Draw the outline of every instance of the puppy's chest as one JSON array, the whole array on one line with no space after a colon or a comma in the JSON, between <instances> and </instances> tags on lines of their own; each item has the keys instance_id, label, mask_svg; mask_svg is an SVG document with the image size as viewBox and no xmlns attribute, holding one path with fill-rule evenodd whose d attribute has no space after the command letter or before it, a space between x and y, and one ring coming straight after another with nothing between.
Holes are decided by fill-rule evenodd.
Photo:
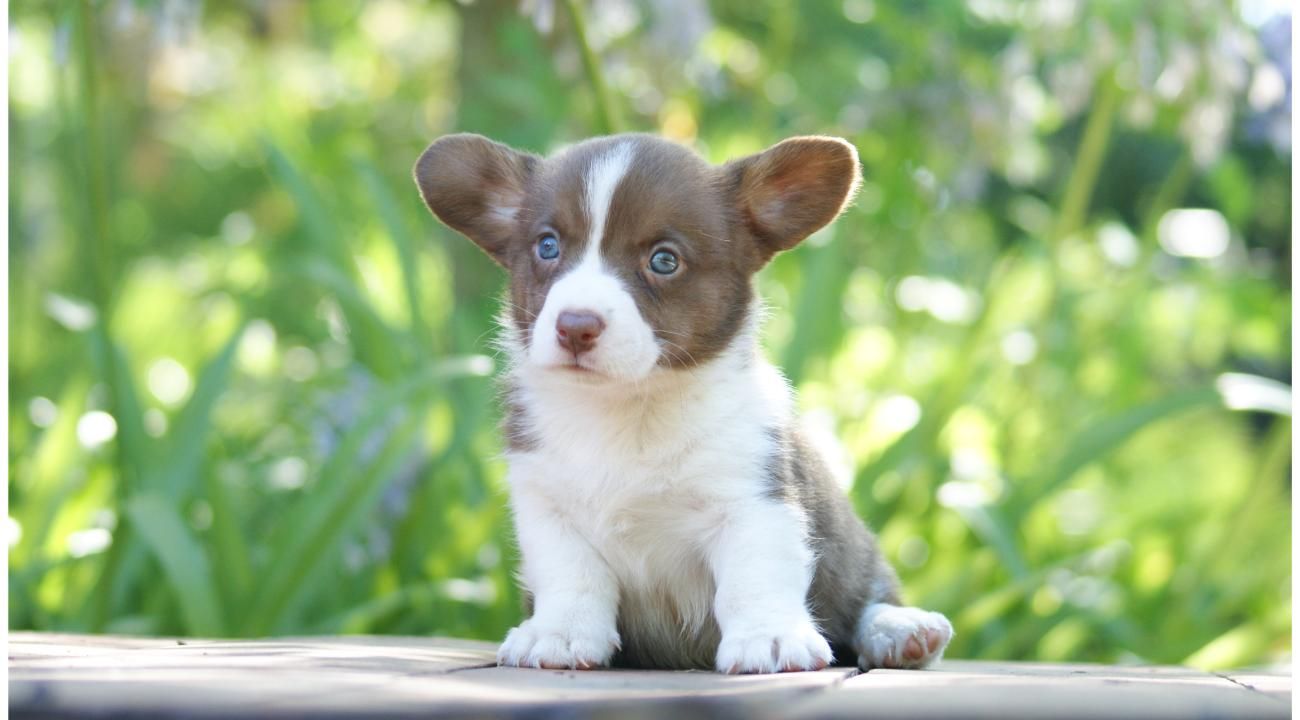
<instances>
[{"instance_id":1,"label":"puppy's chest","mask_svg":"<svg viewBox=\"0 0 1300 720\"><path fill-rule=\"evenodd\" d=\"M590 542L627 585L659 584L703 561L703 552L735 503L763 492L764 430L757 422L733 422L726 425L699 423L697 418L679 418L669 422L638 422L625 416L604 416L568 410L561 416L552 416L534 432L535 443L528 452L511 454L511 462L522 466L512 476L529 487L520 489L539 495Z\"/></svg>"},{"instance_id":2,"label":"puppy's chest","mask_svg":"<svg viewBox=\"0 0 1300 720\"><path fill-rule=\"evenodd\" d=\"M537 490L560 512L603 550L626 544L646 553L646 543L701 543L723 518L730 504L756 482L748 462L739 457L728 457L706 439L696 443L676 443L661 447L630 448L595 440L580 450L570 445L551 448L540 446L534 457L546 470L529 475Z\"/></svg>"},{"instance_id":3,"label":"puppy's chest","mask_svg":"<svg viewBox=\"0 0 1300 720\"><path fill-rule=\"evenodd\" d=\"M701 628L708 617L714 582L707 561L708 549L718 528L724 525L728 507L726 493L708 485L709 479L698 473L699 463L677 461L652 464L614 462L601 466L585 463L575 466L574 478L586 478L588 482L557 482L546 489L549 498L598 553L618 581L623 612L636 615L655 628ZM643 632L624 628L626 639L634 642ZM664 635L663 630L652 630L650 636Z\"/></svg>"}]
</instances>

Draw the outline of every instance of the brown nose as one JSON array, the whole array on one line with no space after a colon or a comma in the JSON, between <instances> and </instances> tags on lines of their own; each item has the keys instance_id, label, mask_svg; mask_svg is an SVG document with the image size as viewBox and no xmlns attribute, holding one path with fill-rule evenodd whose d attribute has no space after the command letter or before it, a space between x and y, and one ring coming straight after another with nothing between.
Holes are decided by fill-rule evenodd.
<instances>
[{"instance_id":1,"label":"brown nose","mask_svg":"<svg viewBox=\"0 0 1300 720\"><path fill-rule=\"evenodd\" d=\"M604 329L605 325L603 320L596 314L584 311L576 312L565 311L560 313L556 321L558 343L563 347L576 354L590 351L596 345L596 340Z\"/></svg>"}]
</instances>

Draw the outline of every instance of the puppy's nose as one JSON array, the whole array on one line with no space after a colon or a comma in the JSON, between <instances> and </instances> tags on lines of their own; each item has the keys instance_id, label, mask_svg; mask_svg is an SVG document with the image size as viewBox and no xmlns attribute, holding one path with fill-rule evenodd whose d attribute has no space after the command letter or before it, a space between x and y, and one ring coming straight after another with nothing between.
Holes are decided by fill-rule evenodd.
<instances>
[{"instance_id":1,"label":"puppy's nose","mask_svg":"<svg viewBox=\"0 0 1300 720\"><path fill-rule=\"evenodd\" d=\"M556 324L558 341L561 346L576 354L586 352L594 348L598 337L605 328L605 324L602 318L594 313L586 311L566 311L559 314Z\"/></svg>"}]
</instances>

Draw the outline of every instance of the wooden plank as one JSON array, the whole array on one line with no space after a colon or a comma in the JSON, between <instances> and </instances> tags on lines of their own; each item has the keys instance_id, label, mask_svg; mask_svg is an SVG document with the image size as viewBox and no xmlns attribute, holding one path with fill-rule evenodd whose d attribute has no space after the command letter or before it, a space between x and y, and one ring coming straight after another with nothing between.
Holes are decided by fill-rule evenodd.
<instances>
[{"instance_id":1,"label":"wooden plank","mask_svg":"<svg viewBox=\"0 0 1300 720\"><path fill-rule=\"evenodd\" d=\"M1284 673L1280 670L1268 671L1258 670L1254 671L1247 670L1221 673L1222 676L1244 687L1290 703L1292 690L1292 681L1289 671Z\"/></svg>"},{"instance_id":2,"label":"wooden plank","mask_svg":"<svg viewBox=\"0 0 1300 720\"><path fill-rule=\"evenodd\" d=\"M846 669L764 676L733 677L703 672L668 672L617 670L579 672L505 668L468 670L438 677L408 676L391 678L368 695L347 691L337 691L308 698L291 698L265 706L263 710L312 715L331 714L366 716L376 712L375 695L382 696L382 712L387 715L438 714L449 716L518 715L541 711L554 712L563 707L568 714L580 717L609 714L616 717L634 712L656 717L697 712L723 713L754 717L771 716L764 709L792 704L806 695L835 686L856 671Z\"/></svg>"},{"instance_id":3,"label":"wooden plank","mask_svg":"<svg viewBox=\"0 0 1300 720\"><path fill-rule=\"evenodd\" d=\"M1284 698L1264 696L1216 675L1186 668L1002 663L947 661L932 671L875 670L846 681L833 693L823 694L797 707L791 716L802 718L860 717L869 708L872 716L908 718L1130 718L1289 718L1289 692Z\"/></svg>"},{"instance_id":4,"label":"wooden plank","mask_svg":"<svg viewBox=\"0 0 1300 720\"><path fill-rule=\"evenodd\" d=\"M727 676L706 672L661 672L618 670L583 672L495 668L493 644L440 638L336 637L222 641L14 634L9 637L10 712L17 717L55 717L157 715L172 717L516 717L559 713L569 717L670 717L676 720L709 716L742 718L875 716L906 718L949 717L1252 717L1285 717L1290 704L1289 670L1241 672L1221 676L1184 668L945 661L935 672L877 671L859 675L852 669L760 676Z\"/></svg>"},{"instance_id":5,"label":"wooden plank","mask_svg":"<svg viewBox=\"0 0 1300 720\"><path fill-rule=\"evenodd\" d=\"M117 654L124 650L160 648L176 645L177 641L158 638L77 635L45 633L12 632L8 637L8 651L10 660L40 657L70 657L94 654Z\"/></svg>"},{"instance_id":6,"label":"wooden plank","mask_svg":"<svg viewBox=\"0 0 1300 720\"><path fill-rule=\"evenodd\" d=\"M495 664L495 644L435 638L350 637L346 638L288 638L260 641L229 641L38 635L17 632L10 636L9 692L11 714L164 714L183 717L212 715L253 716L270 706L293 707L296 698L305 704L318 694L334 690L366 693L403 674L423 673L433 675Z\"/></svg>"},{"instance_id":7,"label":"wooden plank","mask_svg":"<svg viewBox=\"0 0 1300 720\"><path fill-rule=\"evenodd\" d=\"M739 708L786 699L837 684L857 672L852 669L830 669L817 673L796 673L773 676L724 676L707 672L655 672L620 670L569 672L495 667L495 645L437 638L289 638L254 641L104 639L16 634L10 641L10 708L14 715L155 714L185 717L219 716L303 716L362 717L412 715L447 717L523 713L546 706L586 707L590 712L618 707L647 708L686 703L693 707Z\"/></svg>"},{"instance_id":8,"label":"wooden plank","mask_svg":"<svg viewBox=\"0 0 1300 720\"><path fill-rule=\"evenodd\" d=\"M1108 665L1088 663L1006 662L992 661L944 660L932 671L955 675L992 675L1029 676L1109 678L1158 681L1164 679L1192 678L1203 679L1210 677L1209 673L1196 669L1178 666L1142 665Z\"/></svg>"},{"instance_id":9,"label":"wooden plank","mask_svg":"<svg viewBox=\"0 0 1300 720\"><path fill-rule=\"evenodd\" d=\"M211 668L244 671L291 668L306 670L370 670L386 673L417 672L439 672L495 665L495 645L461 640L370 637L356 638L291 638L251 641L180 640L158 641L129 638L110 638L103 643L69 642L63 638L51 643L35 643L25 636L10 640L10 672L32 677L53 672L71 676L128 670L142 672Z\"/></svg>"},{"instance_id":10,"label":"wooden plank","mask_svg":"<svg viewBox=\"0 0 1300 720\"><path fill-rule=\"evenodd\" d=\"M850 668L831 668L816 672L731 676L702 671L647 671L629 670L575 671L543 671L515 668L485 668L456 674L457 681L487 689L506 687L517 697L532 701L573 701L623 699L659 699L689 695L695 697L731 697L791 694L830 688L857 674L857 670Z\"/></svg>"}]
</instances>

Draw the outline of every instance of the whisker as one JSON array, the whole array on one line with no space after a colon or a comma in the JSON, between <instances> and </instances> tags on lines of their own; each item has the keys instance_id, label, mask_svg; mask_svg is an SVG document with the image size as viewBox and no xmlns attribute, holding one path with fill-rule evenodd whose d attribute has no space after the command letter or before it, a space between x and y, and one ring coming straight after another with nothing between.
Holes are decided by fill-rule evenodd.
<instances>
[{"instance_id":1,"label":"whisker","mask_svg":"<svg viewBox=\"0 0 1300 720\"><path fill-rule=\"evenodd\" d=\"M689 361L692 364L699 364L687 349L668 340L664 339L660 339L660 342L670 347L681 351ZM674 353L670 353L670 357L680 360L680 357Z\"/></svg>"},{"instance_id":2,"label":"whisker","mask_svg":"<svg viewBox=\"0 0 1300 720\"><path fill-rule=\"evenodd\" d=\"M675 335L679 335L687 338L690 334L685 332L678 331L674 331L660 328L655 331L658 333L662 333Z\"/></svg>"},{"instance_id":3,"label":"whisker","mask_svg":"<svg viewBox=\"0 0 1300 720\"><path fill-rule=\"evenodd\" d=\"M537 314L509 300L503 300L503 304L509 307L525 314L529 319L534 320L537 318Z\"/></svg>"}]
</instances>

